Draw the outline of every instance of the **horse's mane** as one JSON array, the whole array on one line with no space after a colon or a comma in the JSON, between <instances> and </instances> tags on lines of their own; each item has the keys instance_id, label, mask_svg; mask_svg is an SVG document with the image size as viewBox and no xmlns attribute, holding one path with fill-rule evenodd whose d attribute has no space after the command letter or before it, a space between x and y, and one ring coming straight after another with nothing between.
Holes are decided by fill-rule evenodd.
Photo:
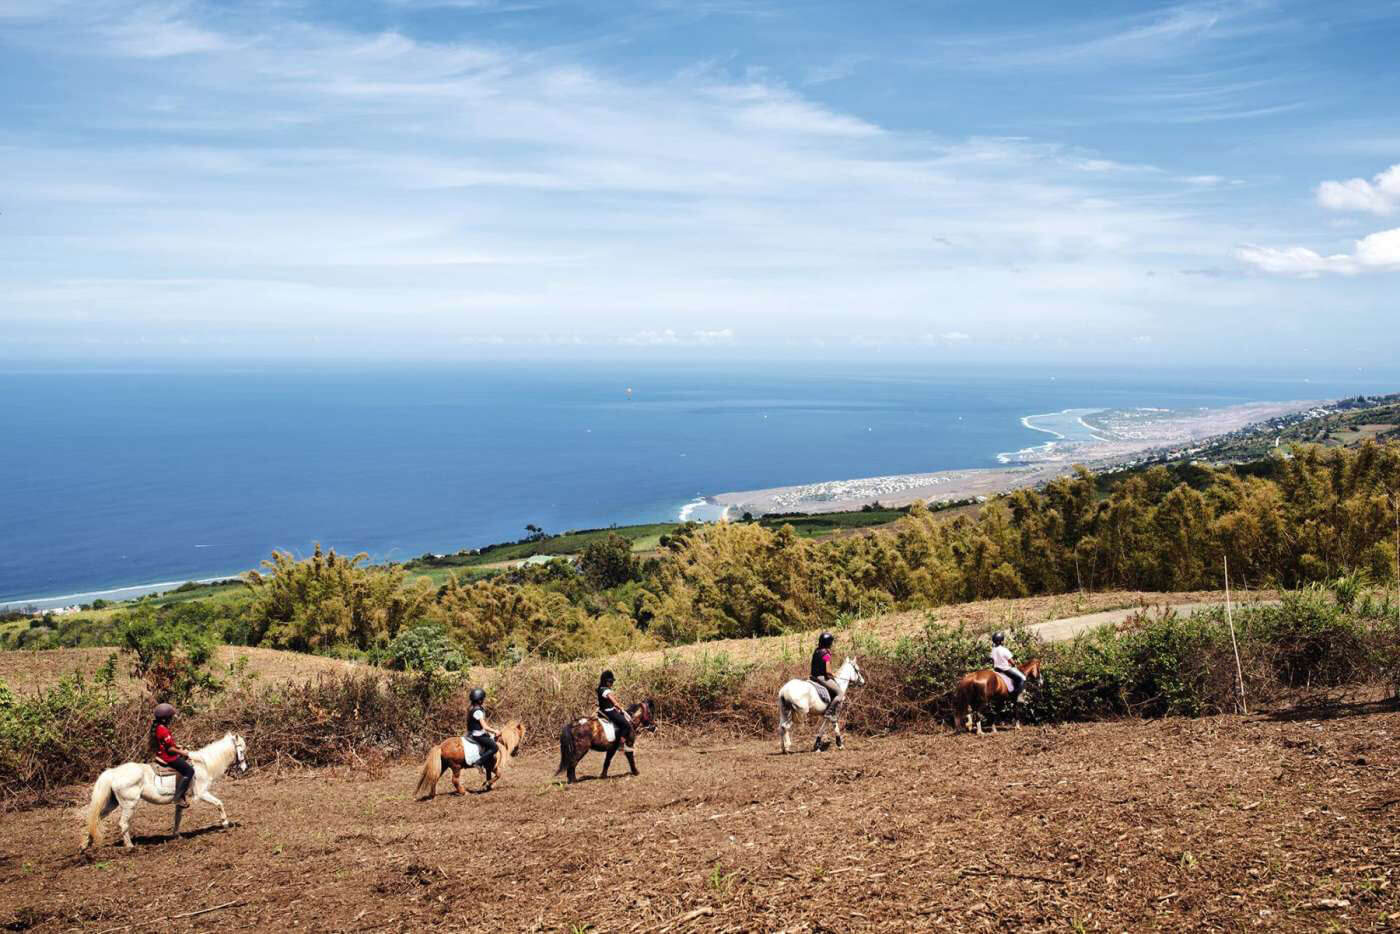
<instances>
[{"instance_id":1,"label":"horse's mane","mask_svg":"<svg viewBox=\"0 0 1400 934\"><path fill-rule=\"evenodd\" d=\"M228 732L222 737L190 753L191 758L198 757L211 773L219 773L226 770L236 756L236 749L233 732ZM217 748L226 744L227 748L222 750Z\"/></svg>"},{"instance_id":2,"label":"horse's mane","mask_svg":"<svg viewBox=\"0 0 1400 934\"><path fill-rule=\"evenodd\" d=\"M629 715L633 714L646 707L650 716L655 718L656 714L656 706L653 699L648 698L642 702L631 705L628 709Z\"/></svg>"}]
</instances>

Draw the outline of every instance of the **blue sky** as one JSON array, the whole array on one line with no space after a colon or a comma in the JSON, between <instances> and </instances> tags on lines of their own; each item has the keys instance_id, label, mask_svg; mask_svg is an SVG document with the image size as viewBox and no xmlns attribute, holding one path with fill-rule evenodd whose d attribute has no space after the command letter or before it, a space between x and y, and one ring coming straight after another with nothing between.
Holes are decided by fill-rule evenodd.
<instances>
[{"instance_id":1,"label":"blue sky","mask_svg":"<svg viewBox=\"0 0 1400 934\"><path fill-rule=\"evenodd\" d=\"M1400 268L1400 3L851 3L847 2L394 0L365 4L0 0L0 359L445 359L675 355L1088 361L1388 364L1395 356Z\"/></svg>"}]
</instances>

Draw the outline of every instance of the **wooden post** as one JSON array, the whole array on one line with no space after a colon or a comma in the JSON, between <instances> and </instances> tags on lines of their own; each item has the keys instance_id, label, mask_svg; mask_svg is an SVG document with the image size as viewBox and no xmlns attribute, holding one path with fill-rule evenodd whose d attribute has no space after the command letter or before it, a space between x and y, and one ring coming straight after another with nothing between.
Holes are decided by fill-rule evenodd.
<instances>
[{"instance_id":1,"label":"wooden post","mask_svg":"<svg viewBox=\"0 0 1400 934\"><path fill-rule=\"evenodd\" d=\"M1223 557L1224 565L1227 619L1230 631L1234 656L1236 664L1240 700L1241 712L1246 715L1248 714L1241 664L1233 621L1230 597L1228 566L1228 555Z\"/></svg>"},{"instance_id":2,"label":"wooden post","mask_svg":"<svg viewBox=\"0 0 1400 934\"><path fill-rule=\"evenodd\" d=\"M1387 493L1395 513L1396 537L1395 568L1395 582L1397 619L1400 619L1400 494L1392 491L1387 487Z\"/></svg>"}]
</instances>

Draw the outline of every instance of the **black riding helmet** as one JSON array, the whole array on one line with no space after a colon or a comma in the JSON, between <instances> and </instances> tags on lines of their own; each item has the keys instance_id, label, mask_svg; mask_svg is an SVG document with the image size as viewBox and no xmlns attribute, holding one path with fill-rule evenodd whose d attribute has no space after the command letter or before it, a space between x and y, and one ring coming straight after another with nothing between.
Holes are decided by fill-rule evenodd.
<instances>
[{"instance_id":1,"label":"black riding helmet","mask_svg":"<svg viewBox=\"0 0 1400 934\"><path fill-rule=\"evenodd\" d=\"M992 634L992 641L994 645L1002 645L1005 640L1005 636L1003 632L999 631Z\"/></svg>"},{"instance_id":2,"label":"black riding helmet","mask_svg":"<svg viewBox=\"0 0 1400 934\"><path fill-rule=\"evenodd\" d=\"M154 709L154 718L157 720L169 721L175 717L176 713L174 706L168 703L160 703Z\"/></svg>"},{"instance_id":3,"label":"black riding helmet","mask_svg":"<svg viewBox=\"0 0 1400 934\"><path fill-rule=\"evenodd\" d=\"M471 690L469 697L472 704L483 704L487 694L483 688L478 687Z\"/></svg>"},{"instance_id":4,"label":"black riding helmet","mask_svg":"<svg viewBox=\"0 0 1400 934\"><path fill-rule=\"evenodd\" d=\"M823 632L819 637L819 647L824 648L830 648L834 642L834 637L832 633L828 632Z\"/></svg>"},{"instance_id":5,"label":"black riding helmet","mask_svg":"<svg viewBox=\"0 0 1400 934\"><path fill-rule=\"evenodd\" d=\"M605 686L609 686L613 684L615 680L614 673L610 670L604 670L600 677L600 685Z\"/></svg>"}]
</instances>

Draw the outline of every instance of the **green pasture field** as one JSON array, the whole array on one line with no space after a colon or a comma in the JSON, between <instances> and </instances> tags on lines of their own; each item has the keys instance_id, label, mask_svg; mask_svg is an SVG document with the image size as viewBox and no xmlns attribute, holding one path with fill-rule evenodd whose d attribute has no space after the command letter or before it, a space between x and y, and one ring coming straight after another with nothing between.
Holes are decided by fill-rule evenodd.
<instances>
[{"instance_id":1,"label":"green pasture field","mask_svg":"<svg viewBox=\"0 0 1400 934\"><path fill-rule=\"evenodd\" d=\"M760 525L772 529L780 528L784 525L791 525L801 537L810 538L857 529L867 528L889 524L907 515L907 509L880 509L869 511L860 511L794 516L765 516L757 520Z\"/></svg>"}]
</instances>

